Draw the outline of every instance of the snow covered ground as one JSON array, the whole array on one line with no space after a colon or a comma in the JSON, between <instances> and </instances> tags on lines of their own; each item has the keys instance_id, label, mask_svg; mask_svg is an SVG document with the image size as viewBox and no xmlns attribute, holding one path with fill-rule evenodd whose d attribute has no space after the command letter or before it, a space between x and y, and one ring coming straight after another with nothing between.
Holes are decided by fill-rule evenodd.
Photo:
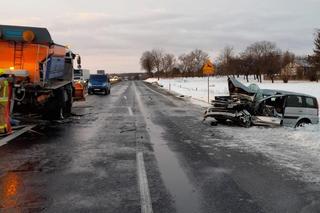
<instances>
[{"instance_id":1,"label":"snow covered ground","mask_svg":"<svg viewBox=\"0 0 320 213\"><path fill-rule=\"evenodd\" d=\"M191 97L192 99L207 102L207 84L207 78L182 78L166 79L162 79L158 80L154 78L146 79L147 82L157 82L165 88L165 89L173 91L182 95ZM276 81L275 83L271 83L271 81L264 81L263 83L259 83L255 80L251 78L249 84L242 78L237 79L248 86L253 83L257 84L261 89L277 89L308 94L317 97L319 104L320 102L320 83L313 82L299 81L289 81L289 83L285 84L280 81ZM211 77L210 80L210 95L211 99L215 96L228 95L227 77Z\"/></svg>"},{"instance_id":2,"label":"snow covered ground","mask_svg":"<svg viewBox=\"0 0 320 213\"><path fill-rule=\"evenodd\" d=\"M315 184L320 187L320 124L318 125L310 125L303 128L296 129L290 128L270 128L254 127L246 129L239 127L232 127L220 125L214 128L218 131L229 136L233 136L231 140L219 141L218 145L247 152L262 154L271 160L276 167L288 169L293 178L299 178L304 181ZM194 100L198 100L196 103L204 106L207 99L207 78L177 78L175 79L160 79L160 82L155 79L147 79L148 83L157 81L163 88L180 94L185 96L189 96ZM317 97L320 104L320 83L304 82L290 82L286 84L279 82L272 83L268 81L259 84L252 79L249 84L242 79L238 79L242 82L247 85L255 82L260 88L267 89L277 89L290 91L309 94ZM228 95L227 78L224 77L220 78L210 78L210 94L212 98L215 95ZM214 140L214 138L210 138L207 140Z\"/></svg>"}]
</instances>

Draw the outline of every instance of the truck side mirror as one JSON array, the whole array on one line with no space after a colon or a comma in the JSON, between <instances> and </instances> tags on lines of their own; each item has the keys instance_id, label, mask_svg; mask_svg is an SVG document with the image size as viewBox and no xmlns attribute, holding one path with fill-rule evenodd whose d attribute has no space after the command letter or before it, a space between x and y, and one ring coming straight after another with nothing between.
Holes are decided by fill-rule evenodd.
<instances>
[{"instance_id":1,"label":"truck side mirror","mask_svg":"<svg viewBox=\"0 0 320 213\"><path fill-rule=\"evenodd\" d=\"M78 54L77 60L77 64L79 69L81 68L81 58Z\"/></svg>"}]
</instances>

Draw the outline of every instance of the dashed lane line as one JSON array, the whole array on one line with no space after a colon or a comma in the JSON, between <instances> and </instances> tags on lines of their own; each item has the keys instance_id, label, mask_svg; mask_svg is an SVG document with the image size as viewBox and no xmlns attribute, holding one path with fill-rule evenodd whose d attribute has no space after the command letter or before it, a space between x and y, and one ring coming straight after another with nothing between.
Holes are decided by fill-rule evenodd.
<instances>
[{"instance_id":1,"label":"dashed lane line","mask_svg":"<svg viewBox=\"0 0 320 213\"><path fill-rule=\"evenodd\" d=\"M137 161L138 176L139 182L140 193L141 205L141 213L153 213L152 205L149 188L148 185L148 181L145 168L144 161L143 153L138 151L136 155Z\"/></svg>"},{"instance_id":2,"label":"dashed lane line","mask_svg":"<svg viewBox=\"0 0 320 213\"><path fill-rule=\"evenodd\" d=\"M141 213L153 213L152 204L149 187L144 161L143 149L138 140L137 142L137 150L136 157L137 165L138 181L140 193L141 211ZM133 83L133 87L135 92L135 95L137 95L137 91L135 83ZM129 113L133 111L130 107Z\"/></svg>"},{"instance_id":3,"label":"dashed lane line","mask_svg":"<svg viewBox=\"0 0 320 213\"><path fill-rule=\"evenodd\" d=\"M133 112L131 107L128 107L128 111L130 116L133 116Z\"/></svg>"}]
</instances>

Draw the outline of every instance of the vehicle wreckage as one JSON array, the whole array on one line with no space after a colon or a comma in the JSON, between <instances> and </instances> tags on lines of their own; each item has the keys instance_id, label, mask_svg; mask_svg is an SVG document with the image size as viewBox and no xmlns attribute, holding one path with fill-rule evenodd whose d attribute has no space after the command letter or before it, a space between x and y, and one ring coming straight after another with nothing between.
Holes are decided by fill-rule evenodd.
<instances>
[{"instance_id":1,"label":"vehicle wreckage","mask_svg":"<svg viewBox=\"0 0 320 213\"><path fill-rule=\"evenodd\" d=\"M216 122L221 123L231 122L244 127L249 127L253 125L274 127L283 126L298 127L307 124L315 124L319 123L319 106L316 98L309 95L279 90L260 89L256 84L252 84L248 87L244 85L232 77L228 77L229 96L218 96L211 102L212 106L207 109L204 114L204 121L209 117L214 118Z\"/></svg>"}]
</instances>

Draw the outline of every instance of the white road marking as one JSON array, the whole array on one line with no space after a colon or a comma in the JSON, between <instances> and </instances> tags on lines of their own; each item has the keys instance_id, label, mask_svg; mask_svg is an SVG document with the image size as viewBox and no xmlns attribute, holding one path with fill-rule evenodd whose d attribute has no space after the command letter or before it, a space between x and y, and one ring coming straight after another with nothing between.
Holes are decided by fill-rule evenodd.
<instances>
[{"instance_id":1,"label":"white road marking","mask_svg":"<svg viewBox=\"0 0 320 213\"><path fill-rule=\"evenodd\" d=\"M148 181L145 168L144 161L143 153L141 152L137 152L136 156L137 160L137 165L139 184L140 191L141 207L141 213L153 213L152 206L152 204L150 194L148 183Z\"/></svg>"},{"instance_id":2,"label":"white road marking","mask_svg":"<svg viewBox=\"0 0 320 213\"><path fill-rule=\"evenodd\" d=\"M21 135L35 127L37 125L29 125L31 126L27 126L22 129L17 131L10 135L5 137L0 140L0 147L5 145L11 141L12 140L13 140Z\"/></svg>"},{"instance_id":3,"label":"white road marking","mask_svg":"<svg viewBox=\"0 0 320 213\"><path fill-rule=\"evenodd\" d=\"M133 116L133 112L131 107L128 107L128 111L130 116Z\"/></svg>"},{"instance_id":4,"label":"white road marking","mask_svg":"<svg viewBox=\"0 0 320 213\"><path fill-rule=\"evenodd\" d=\"M148 181L145 167L143 153L143 146L142 148L141 144L137 143L137 146L138 150L136 154L137 165L137 169L140 194L141 209L141 213L153 213L151 197L150 194ZM135 91L135 95L137 95L137 92L135 83L133 83L134 91Z\"/></svg>"}]
</instances>

